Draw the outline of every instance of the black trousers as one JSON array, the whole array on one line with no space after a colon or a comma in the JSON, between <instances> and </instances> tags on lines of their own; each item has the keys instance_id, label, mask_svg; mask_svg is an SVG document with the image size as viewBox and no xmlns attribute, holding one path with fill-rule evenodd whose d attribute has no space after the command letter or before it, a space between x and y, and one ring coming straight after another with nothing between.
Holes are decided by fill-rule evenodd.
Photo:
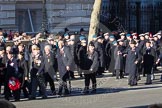
<instances>
[{"instance_id":1,"label":"black trousers","mask_svg":"<svg viewBox=\"0 0 162 108\"><path fill-rule=\"evenodd\" d=\"M1 93L1 86L3 85L4 81L5 80L1 80L2 77L0 77L0 95Z\"/></svg>"},{"instance_id":2,"label":"black trousers","mask_svg":"<svg viewBox=\"0 0 162 108\"><path fill-rule=\"evenodd\" d=\"M91 73L89 74L84 74L85 78L85 88L88 88L89 90L90 80L92 81L92 89L96 89L96 85L97 87L96 82L97 82L96 79L96 73Z\"/></svg>"},{"instance_id":3,"label":"black trousers","mask_svg":"<svg viewBox=\"0 0 162 108\"><path fill-rule=\"evenodd\" d=\"M108 70L109 69L110 61L111 60L109 56L105 56L105 69Z\"/></svg>"},{"instance_id":4,"label":"black trousers","mask_svg":"<svg viewBox=\"0 0 162 108\"><path fill-rule=\"evenodd\" d=\"M5 82L4 83L5 79L5 71L0 71L0 95L1 93L1 87Z\"/></svg>"},{"instance_id":5,"label":"black trousers","mask_svg":"<svg viewBox=\"0 0 162 108\"><path fill-rule=\"evenodd\" d=\"M104 69L105 71L104 67L99 67L97 71L98 76L99 75L103 75L101 74L104 73Z\"/></svg>"},{"instance_id":6,"label":"black trousers","mask_svg":"<svg viewBox=\"0 0 162 108\"><path fill-rule=\"evenodd\" d=\"M137 73L136 72L134 73L130 72L129 75L128 81L128 85L133 86L133 85L137 85Z\"/></svg>"},{"instance_id":7,"label":"black trousers","mask_svg":"<svg viewBox=\"0 0 162 108\"><path fill-rule=\"evenodd\" d=\"M40 75L36 77L32 77L31 81L32 79L32 89L31 94L34 99L36 96L37 87L39 86L40 87L40 91L41 91L43 97L44 97L48 96L46 95L46 91L45 80L43 75Z\"/></svg>"},{"instance_id":8,"label":"black trousers","mask_svg":"<svg viewBox=\"0 0 162 108\"><path fill-rule=\"evenodd\" d=\"M29 95L29 82L26 80L25 80L23 85L22 88L24 95L24 96L26 99Z\"/></svg>"},{"instance_id":9,"label":"black trousers","mask_svg":"<svg viewBox=\"0 0 162 108\"><path fill-rule=\"evenodd\" d=\"M46 86L47 86L48 81L52 92L52 93L55 92L55 86L54 81L50 76L48 72L44 73L45 80Z\"/></svg>"},{"instance_id":10,"label":"black trousers","mask_svg":"<svg viewBox=\"0 0 162 108\"><path fill-rule=\"evenodd\" d=\"M120 78L118 77L123 78L123 71L118 69L116 71L116 79L118 79Z\"/></svg>"},{"instance_id":11,"label":"black trousers","mask_svg":"<svg viewBox=\"0 0 162 108\"><path fill-rule=\"evenodd\" d=\"M78 65L77 67L78 75L81 75L82 73L82 71L80 67Z\"/></svg>"},{"instance_id":12,"label":"black trousers","mask_svg":"<svg viewBox=\"0 0 162 108\"><path fill-rule=\"evenodd\" d=\"M152 82L151 78L151 74L147 74L146 80L146 84L151 84Z\"/></svg>"},{"instance_id":13,"label":"black trousers","mask_svg":"<svg viewBox=\"0 0 162 108\"><path fill-rule=\"evenodd\" d=\"M70 72L70 77L72 78L76 78L74 76L74 72L70 70L71 71L67 71Z\"/></svg>"},{"instance_id":14,"label":"black trousers","mask_svg":"<svg viewBox=\"0 0 162 108\"><path fill-rule=\"evenodd\" d=\"M69 78L70 74L71 73L67 72L65 74L60 80L58 94L61 95L63 91L64 88L64 94L69 94L69 91L67 85L67 79Z\"/></svg>"}]
</instances>

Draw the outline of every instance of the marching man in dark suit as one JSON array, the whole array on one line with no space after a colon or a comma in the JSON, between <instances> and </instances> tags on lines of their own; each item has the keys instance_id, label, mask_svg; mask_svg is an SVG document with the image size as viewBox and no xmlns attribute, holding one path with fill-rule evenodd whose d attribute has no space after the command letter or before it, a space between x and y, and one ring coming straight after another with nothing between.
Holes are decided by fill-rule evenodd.
<instances>
[{"instance_id":1,"label":"marching man in dark suit","mask_svg":"<svg viewBox=\"0 0 162 108\"><path fill-rule=\"evenodd\" d=\"M64 95L68 95L69 93L69 91L67 85L67 80L69 77L70 66L71 66L73 58L72 59L72 55L68 46L65 46L64 42L65 43L63 40L60 40L58 43L59 49L57 50L57 54L58 68L60 77L60 81L58 95L62 95L63 88L64 90Z\"/></svg>"},{"instance_id":2,"label":"marching man in dark suit","mask_svg":"<svg viewBox=\"0 0 162 108\"><path fill-rule=\"evenodd\" d=\"M43 61L44 61L43 57L40 53L40 51L39 47L35 47L35 49L33 49L33 55L31 63L32 63L32 68L30 73L31 75L32 90L31 91L31 97L28 98L31 99L35 99L36 97L36 93L38 85L39 86L42 94L42 98L44 99L47 98L46 93L45 84L45 80L43 74L43 67L42 69Z\"/></svg>"},{"instance_id":3,"label":"marching man in dark suit","mask_svg":"<svg viewBox=\"0 0 162 108\"><path fill-rule=\"evenodd\" d=\"M45 52L44 57L44 64L43 66L45 73L44 72L45 80L46 83L49 82L52 93L54 96L56 94L54 82L55 76L55 69L54 71L55 59L54 54L55 53L51 52L52 47L50 45L46 45L44 49Z\"/></svg>"}]
</instances>

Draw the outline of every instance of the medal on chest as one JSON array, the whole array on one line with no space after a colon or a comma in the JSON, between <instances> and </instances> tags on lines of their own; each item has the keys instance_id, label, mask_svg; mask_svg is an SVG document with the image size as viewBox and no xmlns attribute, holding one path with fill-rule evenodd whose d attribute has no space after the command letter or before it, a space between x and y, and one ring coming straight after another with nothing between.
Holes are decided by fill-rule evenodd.
<instances>
[{"instance_id":1,"label":"medal on chest","mask_svg":"<svg viewBox=\"0 0 162 108\"><path fill-rule=\"evenodd\" d=\"M38 60L37 63L39 67L41 63L41 60Z\"/></svg>"},{"instance_id":2,"label":"medal on chest","mask_svg":"<svg viewBox=\"0 0 162 108\"><path fill-rule=\"evenodd\" d=\"M67 57L65 56L67 55L63 54L64 57Z\"/></svg>"},{"instance_id":3,"label":"medal on chest","mask_svg":"<svg viewBox=\"0 0 162 108\"><path fill-rule=\"evenodd\" d=\"M13 62L9 64L11 65L9 66L12 66L13 68L14 64Z\"/></svg>"},{"instance_id":4,"label":"medal on chest","mask_svg":"<svg viewBox=\"0 0 162 108\"><path fill-rule=\"evenodd\" d=\"M136 51L135 54L136 55L137 55Z\"/></svg>"}]
</instances>

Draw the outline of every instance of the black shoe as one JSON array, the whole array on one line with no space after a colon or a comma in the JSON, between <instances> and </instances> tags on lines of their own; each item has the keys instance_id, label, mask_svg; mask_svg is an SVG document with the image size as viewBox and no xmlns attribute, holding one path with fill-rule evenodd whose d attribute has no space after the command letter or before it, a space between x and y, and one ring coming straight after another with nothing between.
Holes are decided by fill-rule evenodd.
<instances>
[{"instance_id":1,"label":"black shoe","mask_svg":"<svg viewBox=\"0 0 162 108\"><path fill-rule=\"evenodd\" d=\"M114 74L112 74L112 77L117 76Z\"/></svg>"},{"instance_id":2,"label":"black shoe","mask_svg":"<svg viewBox=\"0 0 162 108\"><path fill-rule=\"evenodd\" d=\"M89 94L89 91L84 91L82 92L84 95Z\"/></svg>"},{"instance_id":3,"label":"black shoe","mask_svg":"<svg viewBox=\"0 0 162 108\"><path fill-rule=\"evenodd\" d=\"M63 94L61 93L57 93L57 95L61 96Z\"/></svg>"},{"instance_id":4,"label":"black shoe","mask_svg":"<svg viewBox=\"0 0 162 108\"><path fill-rule=\"evenodd\" d=\"M21 100L19 99L15 99L15 102L19 102Z\"/></svg>"},{"instance_id":5,"label":"black shoe","mask_svg":"<svg viewBox=\"0 0 162 108\"><path fill-rule=\"evenodd\" d=\"M28 95L24 95L24 98L29 98L29 96Z\"/></svg>"},{"instance_id":6,"label":"black shoe","mask_svg":"<svg viewBox=\"0 0 162 108\"><path fill-rule=\"evenodd\" d=\"M153 83L145 83L145 85L149 85Z\"/></svg>"},{"instance_id":7,"label":"black shoe","mask_svg":"<svg viewBox=\"0 0 162 108\"><path fill-rule=\"evenodd\" d=\"M61 96L62 94L63 87L61 86L59 86L59 89L57 95Z\"/></svg>"},{"instance_id":8,"label":"black shoe","mask_svg":"<svg viewBox=\"0 0 162 108\"><path fill-rule=\"evenodd\" d=\"M63 96L67 96L71 94L69 93L64 93Z\"/></svg>"},{"instance_id":9,"label":"black shoe","mask_svg":"<svg viewBox=\"0 0 162 108\"><path fill-rule=\"evenodd\" d=\"M136 79L138 80L138 81L142 79L140 77Z\"/></svg>"},{"instance_id":10,"label":"black shoe","mask_svg":"<svg viewBox=\"0 0 162 108\"><path fill-rule=\"evenodd\" d=\"M52 95L56 95L56 91L54 91L53 90Z\"/></svg>"},{"instance_id":11,"label":"black shoe","mask_svg":"<svg viewBox=\"0 0 162 108\"><path fill-rule=\"evenodd\" d=\"M84 89L82 93L85 94L89 94L89 89L85 88Z\"/></svg>"},{"instance_id":12,"label":"black shoe","mask_svg":"<svg viewBox=\"0 0 162 108\"><path fill-rule=\"evenodd\" d=\"M35 97L29 96L29 100L35 100L37 98Z\"/></svg>"},{"instance_id":13,"label":"black shoe","mask_svg":"<svg viewBox=\"0 0 162 108\"><path fill-rule=\"evenodd\" d=\"M47 99L47 96L43 96L42 99Z\"/></svg>"},{"instance_id":14,"label":"black shoe","mask_svg":"<svg viewBox=\"0 0 162 108\"><path fill-rule=\"evenodd\" d=\"M71 80L77 79L74 77L75 76L71 77Z\"/></svg>"},{"instance_id":15,"label":"black shoe","mask_svg":"<svg viewBox=\"0 0 162 108\"><path fill-rule=\"evenodd\" d=\"M122 74L120 77L120 79L125 78Z\"/></svg>"},{"instance_id":16,"label":"black shoe","mask_svg":"<svg viewBox=\"0 0 162 108\"><path fill-rule=\"evenodd\" d=\"M4 99L9 101L9 98L6 98Z\"/></svg>"},{"instance_id":17,"label":"black shoe","mask_svg":"<svg viewBox=\"0 0 162 108\"><path fill-rule=\"evenodd\" d=\"M83 76L84 75L80 74L80 78L83 78Z\"/></svg>"},{"instance_id":18,"label":"black shoe","mask_svg":"<svg viewBox=\"0 0 162 108\"><path fill-rule=\"evenodd\" d=\"M71 94L70 93L68 89L66 89L64 93L64 96Z\"/></svg>"},{"instance_id":19,"label":"black shoe","mask_svg":"<svg viewBox=\"0 0 162 108\"><path fill-rule=\"evenodd\" d=\"M96 94L96 89L95 89L91 91L91 94Z\"/></svg>"},{"instance_id":20,"label":"black shoe","mask_svg":"<svg viewBox=\"0 0 162 108\"><path fill-rule=\"evenodd\" d=\"M137 82L136 84L130 84L130 86L137 86Z\"/></svg>"},{"instance_id":21,"label":"black shoe","mask_svg":"<svg viewBox=\"0 0 162 108\"><path fill-rule=\"evenodd\" d=\"M103 74L102 73L98 73L98 76L102 76Z\"/></svg>"}]
</instances>

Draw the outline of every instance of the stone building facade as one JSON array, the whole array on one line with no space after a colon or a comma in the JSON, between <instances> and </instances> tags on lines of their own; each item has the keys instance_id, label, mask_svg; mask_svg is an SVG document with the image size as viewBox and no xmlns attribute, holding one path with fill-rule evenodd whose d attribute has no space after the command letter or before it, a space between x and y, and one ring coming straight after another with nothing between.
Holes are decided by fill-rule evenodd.
<instances>
[{"instance_id":1,"label":"stone building facade","mask_svg":"<svg viewBox=\"0 0 162 108\"><path fill-rule=\"evenodd\" d=\"M16 15L15 16L16 11L15 0L0 0L0 27L2 28L6 28L10 29L8 28L15 29L16 29L16 24L15 26L16 20L15 21Z\"/></svg>"},{"instance_id":2,"label":"stone building facade","mask_svg":"<svg viewBox=\"0 0 162 108\"><path fill-rule=\"evenodd\" d=\"M95 0L46 0L46 4L45 5L46 9L47 29L52 32L57 32L62 31L66 27L70 29L72 31L78 31L82 27L88 30L89 27L90 17L94 1ZM18 30L19 31L33 32L37 32L41 30L43 12L42 14L43 3L42 0L0 0L0 26L1 28Z\"/></svg>"},{"instance_id":3,"label":"stone building facade","mask_svg":"<svg viewBox=\"0 0 162 108\"><path fill-rule=\"evenodd\" d=\"M90 18L91 12L93 5L93 1L95 0L53 0L49 1L47 0L47 5L46 3L47 11L47 16L49 25L48 26L50 30L55 31L59 31L63 28L66 27L73 31L77 31L82 27L86 29L90 28L89 27Z\"/></svg>"}]
</instances>

